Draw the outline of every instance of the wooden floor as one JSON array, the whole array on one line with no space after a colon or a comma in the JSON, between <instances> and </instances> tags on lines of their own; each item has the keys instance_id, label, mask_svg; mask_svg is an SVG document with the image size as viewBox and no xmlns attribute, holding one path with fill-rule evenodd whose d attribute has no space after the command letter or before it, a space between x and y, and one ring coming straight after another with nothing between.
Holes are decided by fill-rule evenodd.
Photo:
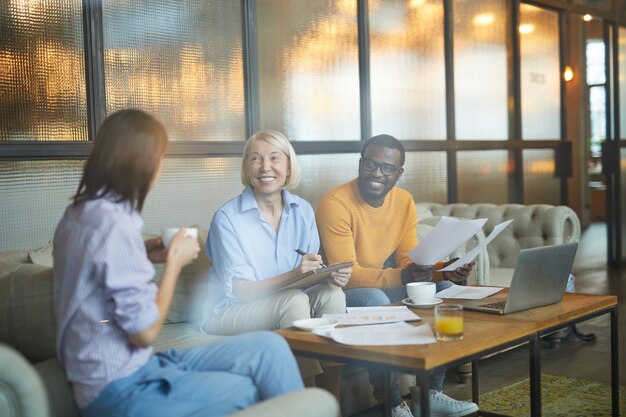
<instances>
[{"instance_id":1,"label":"wooden floor","mask_svg":"<svg viewBox=\"0 0 626 417\"><path fill-rule=\"evenodd\" d=\"M566 339L556 348L552 348L545 342L542 354L542 372L546 373L609 383L610 379L610 329L610 320L608 316L597 318L581 324L579 328L586 333L596 333L597 339L593 342L583 342L572 335ZM599 294L613 294L619 297L619 313L626 312L626 267L610 269L606 265L606 224L596 223L583 232L574 265L573 271L577 292ZM528 377L528 348L523 346L481 361L479 375L479 388L481 393L489 392L511 384ZM448 372L445 388L445 392L455 398L462 399L471 399L471 384L458 384L454 372ZM626 318L619 316L620 384L626 386Z\"/></svg>"}]
</instances>

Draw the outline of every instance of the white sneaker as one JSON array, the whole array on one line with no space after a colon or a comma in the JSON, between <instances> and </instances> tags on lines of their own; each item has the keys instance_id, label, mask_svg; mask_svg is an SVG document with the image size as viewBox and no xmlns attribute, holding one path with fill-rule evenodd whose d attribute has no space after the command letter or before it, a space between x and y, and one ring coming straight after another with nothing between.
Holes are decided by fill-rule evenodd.
<instances>
[{"instance_id":1,"label":"white sneaker","mask_svg":"<svg viewBox=\"0 0 626 417\"><path fill-rule=\"evenodd\" d=\"M391 409L391 416L394 417L414 417L411 411L411 410L405 401L402 401L399 405Z\"/></svg>"},{"instance_id":2,"label":"white sneaker","mask_svg":"<svg viewBox=\"0 0 626 417\"><path fill-rule=\"evenodd\" d=\"M452 398L440 391L429 390L430 412L431 417L460 417L475 413L478 411L478 407L475 403L468 401L460 401ZM415 417L420 417L421 413L420 410L419 391L419 387L412 387L412 410Z\"/></svg>"}]
</instances>

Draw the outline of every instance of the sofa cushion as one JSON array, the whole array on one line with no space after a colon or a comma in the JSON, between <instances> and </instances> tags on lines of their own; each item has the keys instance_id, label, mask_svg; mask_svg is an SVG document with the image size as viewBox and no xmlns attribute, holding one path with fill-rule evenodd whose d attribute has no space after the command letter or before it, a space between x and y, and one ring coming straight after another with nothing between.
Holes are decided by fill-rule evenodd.
<instances>
[{"instance_id":1,"label":"sofa cushion","mask_svg":"<svg viewBox=\"0 0 626 417\"><path fill-rule=\"evenodd\" d=\"M13 250L11 251L4 251L0 252L0 264L11 263L29 263L28 250Z\"/></svg>"},{"instance_id":2,"label":"sofa cushion","mask_svg":"<svg viewBox=\"0 0 626 417\"><path fill-rule=\"evenodd\" d=\"M208 292L208 274L211 264L205 254L201 252L196 260L193 261L182 269L177 282L174 293L171 306L166 318L168 323L180 323L184 322L197 323L201 322L203 303ZM164 264L155 264L155 282L160 283L164 269Z\"/></svg>"},{"instance_id":3,"label":"sofa cushion","mask_svg":"<svg viewBox=\"0 0 626 417\"><path fill-rule=\"evenodd\" d=\"M53 245L51 240L48 244L40 248L28 252L28 257L30 262L34 264L45 266L52 268L53 266L53 257L52 255Z\"/></svg>"},{"instance_id":4,"label":"sofa cushion","mask_svg":"<svg viewBox=\"0 0 626 417\"><path fill-rule=\"evenodd\" d=\"M48 399L50 413L50 417L80 417L79 410L74 400L72 386L66 379L65 374L57 359L50 359L35 365L35 369L39 375L43 383Z\"/></svg>"},{"instance_id":5,"label":"sofa cushion","mask_svg":"<svg viewBox=\"0 0 626 417\"><path fill-rule=\"evenodd\" d=\"M32 362L38 362L55 357L56 322L53 308L52 269L47 267L31 264L0 264L0 271L0 327L0 341L7 343L18 350Z\"/></svg>"}]
</instances>

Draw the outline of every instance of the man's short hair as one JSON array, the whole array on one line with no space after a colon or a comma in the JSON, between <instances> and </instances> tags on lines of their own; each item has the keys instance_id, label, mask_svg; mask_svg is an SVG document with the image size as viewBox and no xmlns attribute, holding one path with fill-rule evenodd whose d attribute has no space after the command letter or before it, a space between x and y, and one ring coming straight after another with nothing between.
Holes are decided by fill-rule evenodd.
<instances>
[{"instance_id":1,"label":"man's short hair","mask_svg":"<svg viewBox=\"0 0 626 417\"><path fill-rule=\"evenodd\" d=\"M391 148L399 150L401 155L401 159L400 166L403 166L405 162L405 149L403 145L399 140L392 136L387 134L381 134L372 137L366 141L362 148L361 152L361 156L363 157L368 146L373 145L377 145L382 147Z\"/></svg>"}]
</instances>

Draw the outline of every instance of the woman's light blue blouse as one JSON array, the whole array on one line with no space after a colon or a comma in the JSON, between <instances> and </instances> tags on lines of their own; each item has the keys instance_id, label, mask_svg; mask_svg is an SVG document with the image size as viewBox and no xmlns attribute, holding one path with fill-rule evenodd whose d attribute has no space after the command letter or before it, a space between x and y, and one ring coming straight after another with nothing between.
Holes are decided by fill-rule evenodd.
<instances>
[{"instance_id":1,"label":"woman's light blue blouse","mask_svg":"<svg viewBox=\"0 0 626 417\"><path fill-rule=\"evenodd\" d=\"M239 302L233 293L233 279L261 280L271 278L294 269L300 264L301 258L294 250L301 249L308 253L318 253L320 243L313 208L307 201L282 189L284 207L278 231L274 230L271 224L261 219L259 209L252 190L248 185L241 194L224 204L213 216L205 249L212 266L209 272L209 296L204 310L209 314L219 314L229 306Z\"/></svg>"}]
</instances>

